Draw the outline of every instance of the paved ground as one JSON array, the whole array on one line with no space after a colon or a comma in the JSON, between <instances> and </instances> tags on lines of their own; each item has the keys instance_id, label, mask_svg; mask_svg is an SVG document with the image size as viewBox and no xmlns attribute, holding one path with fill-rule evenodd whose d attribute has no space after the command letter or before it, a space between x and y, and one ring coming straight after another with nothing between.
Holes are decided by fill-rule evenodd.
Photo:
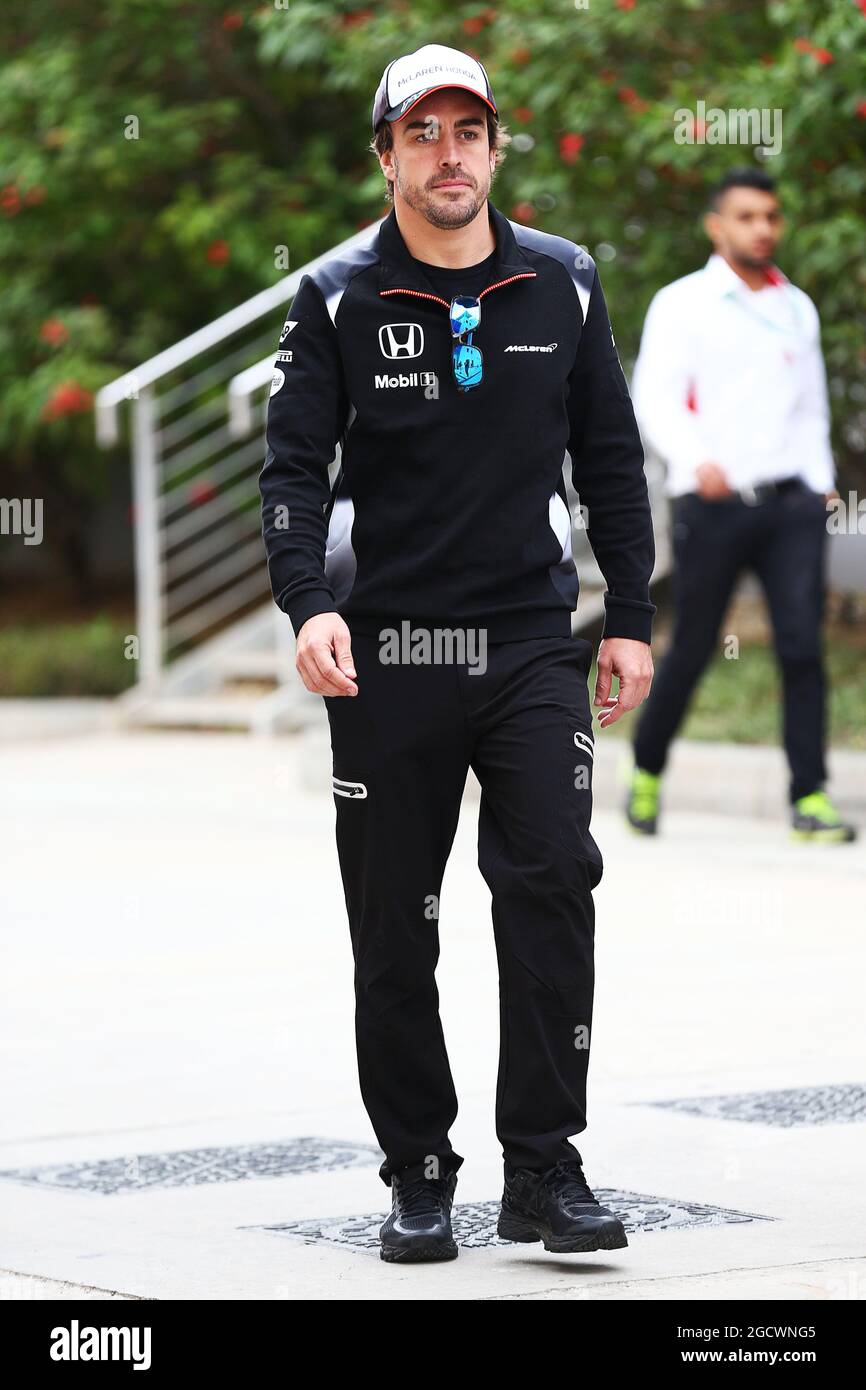
<instances>
[{"instance_id":1,"label":"paved ground","mask_svg":"<svg viewBox=\"0 0 866 1390\"><path fill-rule=\"evenodd\" d=\"M125 1298L856 1299L866 1298L866 1071L862 995L866 947L866 842L830 850L789 844L783 821L671 810L657 843L628 836L604 794L593 826L607 863L597 895L598 980L587 1132L577 1139L591 1184L623 1213L631 1232L628 1250L578 1258L498 1242L493 1234L502 1160L492 1128L497 1039L497 988L488 894L475 862L476 801L468 794L442 895L440 984L443 1020L461 1105L452 1140L465 1157L454 1211L462 1253L455 1263L409 1269L382 1264L371 1235L386 1213L388 1194L376 1175L380 1156L357 1092L352 1017L352 965L335 849L328 763L322 763L322 791L310 790L317 743L214 735L97 733L0 747L3 955L2 1037L4 1086L0 1138L0 1298Z\"/></svg>"}]
</instances>

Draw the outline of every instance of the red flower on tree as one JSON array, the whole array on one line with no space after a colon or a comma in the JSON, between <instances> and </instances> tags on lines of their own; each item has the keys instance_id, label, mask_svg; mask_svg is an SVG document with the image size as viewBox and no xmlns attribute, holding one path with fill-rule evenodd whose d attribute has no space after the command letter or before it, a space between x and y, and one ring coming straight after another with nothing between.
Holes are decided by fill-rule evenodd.
<instances>
[{"instance_id":1,"label":"red flower on tree","mask_svg":"<svg viewBox=\"0 0 866 1390\"><path fill-rule=\"evenodd\" d=\"M63 383L56 388L43 408L42 419L53 420L72 414L88 412L92 407L93 395L75 381Z\"/></svg>"},{"instance_id":2,"label":"red flower on tree","mask_svg":"<svg viewBox=\"0 0 866 1390\"><path fill-rule=\"evenodd\" d=\"M618 90L618 95L621 102L636 111L644 111L648 109L649 103L639 97L634 89L629 87L623 87Z\"/></svg>"},{"instance_id":3,"label":"red flower on tree","mask_svg":"<svg viewBox=\"0 0 866 1390\"><path fill-rule=\"evenodd\" d=\"M524 201L515 205L512 209L512 216L517 220L525 223L533 221L536 215L536 211L532 203Z\"/></svg>"},{"instance_id":4,"label":"red flower on tree","mask_svg":"<svg viewBox=\"0 0 866 1390\"><path fill-rule=\"evenodd\" d=\"M858 103L856 110L858 115L862 118L866 118L866 99ZM866 4L866 0L864 0L864 4Z\"/></svg>"},{"instance_id":5,"label":"red flower on tree","mask_svg":"<svg viewBox=\"0 0 866 1390\"><path fill-rule=\"evenodd\" d=\"M511 61L517 65L523 65L530 61L532 56L530 48L522 46L513 50L511 54Z\"/></svg>"},{"instance_id":6,"label":"red flower on tree","mask_svg":"<svg viewBox=\"0 0 866 1390\"><path fill-rule=\"evenodd\" d=\"M347 29L354 27L358 27L368 22L373 16L373 11L368 9L364 9L346 13L340 17L340 26Z\"/></svg>"},{"instance_id":7,"label":"red flower on tree","mask_svg":"<svg viewBox=\"0 0 866 1390\"><path fill-rule=\"evenodd\" d=\"M574 163L578 160L581 148L585 142L584 137L577 133L567 133L560 138L559 149L561 159L567 163Z\"/></svg>"},{"instance_id":8,"label":"red flower on tree","mask_svg":"<svg viewBox=\"0 0 866 1390\"><path fill-rule=\"evenodd\" d=\"M834 62L834 57L831 51L825 48L814 46L810 40L801 37L794 40L794 48L800 52L810 54L815 57L820 64L825 65Z\"/></svg>"},{"instance_id":9,"label":"red flower on tree","mask_svg":"<svg viewBox=\"0 0 866 1390\"><path fill-rule=\"evenodd\" d=\"M228 31L235 30L241 27L243 23L243 14L236 12L229 12L222 17L221 24L221 28Z\"/></svg>"},{"instance_id":10,"label":"red flower on tree","mask_svg":"<svg viewBox=\"0 0 866 1390\"><path fill-rule=\"evenodd\" d=\"M519 107L514 110L514 118L522 123L528 123L532 121L533 117L533 113L531 109L526 107Z\"/></svg>"},{"instance_id":11,"label":"red flower on tree","mask_svg":"<svg viewBox=\"0 0 866 1390\"><path fill-rule=\"evenodd\" d=\"M13 216L17 214L21 205L19 192L15 185L6 185L0 192L0 205L5 216Z\"/></svg>"},{"instance_id":12,"label":"red flower on tree","mask_svg":"<svg viewBox=\"0 0 866 1390\"><path fill-rule=\"evenodd\" d=\"M635 8L636 0L616 0L616 8L623 10L631 10Z\"/></svg>"},{"instance_id":13,"label":"red flower on tree","mask_svg":"<svg viewBox=\"0 0 866 1390\"><path fill-rule=\"evenodd\" d=\"M66 342L68 338L68 331L62 321L56 318L47 320L42 324L39 335L40 340L54 346L58 346Z\"/></svg>"},{"instance_id":14,"label":"red flower on tree","mask_svg":"<svg viewBox=\"0 0 866 1390\"><path fill-rule=\"evenodd\" d=\"M472 35L479 33L485 26L488 21L483 13L475 16L467 18L462 22L463 31L467 34Z\"/></svg>"},{"instance_id":15,"label":"red flower on tree","mask_svg":"<svg viewBox=\"0 0 866 1390\"><path fill-rule=\"evenodd\" d=\"M216 240L209 245L206 251L206 259L210 264L219 265L228 262L230 252L229 243L224 240Z\"/></svg>"}]
</instances>

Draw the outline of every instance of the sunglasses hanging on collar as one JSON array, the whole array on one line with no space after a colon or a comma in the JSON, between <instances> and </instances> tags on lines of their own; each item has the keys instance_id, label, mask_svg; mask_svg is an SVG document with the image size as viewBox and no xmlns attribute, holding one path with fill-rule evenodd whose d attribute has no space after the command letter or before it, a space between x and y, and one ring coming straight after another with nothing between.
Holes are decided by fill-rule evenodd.
<instances>
[{"instance_id":1,"label":"sunglasses hanging on collar","mask_svg":"<svg viewBox=\"0 0 866 1390\"><path fill-rule=\"evenodd\" d=\"M472 336L479 326L481 318L481 307L479 298L474 296L456 296L450 304L450 318L452 338L452 365L455 381L460 392L464 393L479 385L483 377L483 358L480 349L472 344Z\"/></svg>"}]
</instances>

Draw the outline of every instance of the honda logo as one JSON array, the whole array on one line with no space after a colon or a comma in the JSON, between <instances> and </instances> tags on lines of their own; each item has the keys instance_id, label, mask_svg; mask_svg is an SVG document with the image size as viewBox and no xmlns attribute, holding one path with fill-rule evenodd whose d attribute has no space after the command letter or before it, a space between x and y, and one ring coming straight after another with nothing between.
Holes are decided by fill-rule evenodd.
<instances>
[{"instance_id":1,"label":"honda logo","mask_svg":"<svg viewBox=\"0 0 866 1390\"><path fill-rule=\"evenodd\" d=\"M379 329L379 337L380 347L384 357L390 360L416 358L423 352L424 336L422 327L416 323L399 323L397 324L386 324Z\"/></svg>"}]
</instances>

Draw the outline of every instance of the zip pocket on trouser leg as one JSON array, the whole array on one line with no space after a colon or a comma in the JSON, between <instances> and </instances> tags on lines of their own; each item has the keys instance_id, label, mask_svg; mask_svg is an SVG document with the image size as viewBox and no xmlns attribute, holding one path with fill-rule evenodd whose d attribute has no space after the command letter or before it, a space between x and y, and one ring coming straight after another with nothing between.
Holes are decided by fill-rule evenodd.
<instances>
[{"instance_id":1,"label":"zip pocket on trouser leg","mask_svg":"<svg viewBox=\"0 0 866 1390\"><path fill-rule=\"evenodd\" d=\"M595 887L601 878L603 870L602 856L590 830L592 811L592 780L594 757L594 736L582 721L571 726L567 743L562 750L559 783L562 811L559 823L561 843L574 855L585 860L588 866L591 888Z\"/></svg>"}]
</instances>

